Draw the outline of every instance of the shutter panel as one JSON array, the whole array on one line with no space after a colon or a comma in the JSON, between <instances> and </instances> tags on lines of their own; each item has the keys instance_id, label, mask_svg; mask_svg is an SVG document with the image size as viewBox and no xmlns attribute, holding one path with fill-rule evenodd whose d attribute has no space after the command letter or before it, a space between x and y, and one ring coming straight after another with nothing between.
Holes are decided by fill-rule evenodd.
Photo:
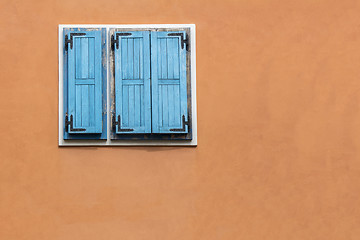
<instances>
[{"instance_id":1,"label":"shutter panel","mask_svg":"<svg viewBox=\"0 0 360 240\"><path fill-rule=\"evenodd\" d=\"M101 34L101 30L97 31L69 31L67 37L70 42L65 44L68 53L67 66L67 112L66 114L70 123L67 125L65 120L66 131L70 134L75 134L102 133L102 67Z\"/></svg>"},{"instance_id":2,"label":"shutter panel","mask_svg":"<svg viewBox=\"0 0 360 240\"><path fill-rule=\"evenodd\" d=\"M182 40L186 35L185 31L181 31L177 32L151 32L151 60L152 94L152 123L153 133L188 133L189 129L187 124L188 120L187 97L186 57L186 47Z\"/></svg>"},{"instance_id":3,"label":"shutter panel","mask_svg":"<svg viewBox=\"0 0 360 240\"><path fill-rule=\"evenodd\" d=\"M112 120L117 134L151 133L151 107L150 74L150 42L149 31L138 31L134 32L115 32L113 37L114 46L113 44L115 59L115 119Z\"/></svg>"}]
</instances>

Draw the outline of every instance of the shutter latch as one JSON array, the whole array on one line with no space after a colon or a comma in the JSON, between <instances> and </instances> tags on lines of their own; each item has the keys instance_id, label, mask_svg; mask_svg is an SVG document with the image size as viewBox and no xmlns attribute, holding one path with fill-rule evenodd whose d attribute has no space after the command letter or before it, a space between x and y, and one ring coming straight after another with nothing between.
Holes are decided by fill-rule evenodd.
<instances>
[{"instance_id":1,"label":"shutter latch","mask_svg":"<svg viewBox=\"0 0 360 240\"><path fill-rule=\"evenodd\" d=\"M117 127L117 132L130 132L135 130L133 129L122 129L121 126L121 119L119 114L118 116L118 120L117 122L115 116L112 116L113 127L116 131L116 125Z\"/></svg>"},{"instance_id":2,"label":"shutter latch","mask_svg":"<svg viewBox=\"0 0 360 240\"><path fill-rule=\"evenodd\" d=\"M185 34L185 38L183 33L168 33L168 36L180 36L181 44L181 48L183 49L185 44L186 48L187 52L188 51L189 39L187 34Z\"/></svg>"},{"instance_id":3,"label":"shutter latch","mask_svg":"<svg viewBox=\"0 0 360 240\"><path fill-rule=\"evenodd\" d=\"M131 33L116 33L114 38L114 35L111 36L111 47L114 52L115 46L115 44L117 44L116 47L117 50L119 47L119 36L129 36L133 34Z\"/></svg>"},{"instance_id":4,"label":"shutter latch","mask_svg":"<svg viewBox=\"0 0 360 240\"><path fill-rule=\"evenodd\" d=\"M182 128L178 129L174 128L176 129L170 129L170 131L176 131L176 132L180 131L185 132L186 128L185 129L185 125L188 125L189 128L189 121L185 121L185 117L186 116L182 115Z\"/></svg>"},{"instance_id":5,"label":"shutter latch","mask_svg":"<svg viewBox=\"0 0 360 240\"><path fill-rule=\"evenodd\" d=\"M73 115L70 115L70 122L68 118L68 113L66 113L65 120L65 131L68 132L68 126L70 126L70 131L86 131L86 129L80 128L73 128Z\"/></svg>"},{"instance_id":6,"label":"shutter latch","mask_svg":"<svg viewBox=\"0 0 360 240\"><path fill-rule=\"evenodd\" d=\"M87 34L85 33L70 33L70 38L68 38L68 35L65 35L65 48L66 52L68 49L68 45L70 42L70 47L72 50L73 46L73 38L74 34L76 36L82 36Z\"/></svg>"}]
</instances>

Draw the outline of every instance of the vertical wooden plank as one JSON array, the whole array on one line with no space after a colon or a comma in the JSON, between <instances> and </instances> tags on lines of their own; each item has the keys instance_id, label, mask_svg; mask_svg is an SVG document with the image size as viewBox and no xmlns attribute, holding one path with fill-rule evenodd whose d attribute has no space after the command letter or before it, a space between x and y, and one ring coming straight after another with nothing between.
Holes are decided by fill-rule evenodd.
<instances>
[{"instance_id":1,"label":"vertical wooden plank","mask_svg":"<svg viewBox=\"0 0 360 240\"><path fill-rule=\"evenodd\" d=\"M140 104L140 93L141 95L140 86L142 85L138 85L138 84L134 86L134 111L135 109L134 118L134 126L136 127L140 127L140 114L142 110L142 108Z\"/></svg>"},{"instance_id":2,"label":"vertical wooden plank","mask_svg":"<svg viewBox=\"0 0 360 240\"><path fill-rule=\"evenodd\" d=\"M89 57L88 64L88 78L91 79L95 78L95 38L93 37L89 38L88 39L89 43L88 48Z\"/></svg>"},{"instance_id":3,"label":"vertical wooden plank","mask_svg":"<svg viewBox=\"0 0 360 240\"><path fill-rule=\"evenodd\" d=\"M159 73L158 74L159 65L158 56L159 52L158 43L159 45L159 40L157 36L159 34L156 32L151 32L150 36L151 42L151 79L152 83L151 84L152 104L151 108L152 114L152 132L154 133L158 133L159 131L159 120L162 120L159 116L159 106L160 106L159 102L160 98L159 93L159 87L158 83Z\"/></svg>"},{"instance_id":4,"label":"vertical wooden plank","mask_svg":"<svg viewBox=\"0 0 360 240\"><path fill-rule=\"evenodd\" d=\"M133 70L134 74L133 75L133 79L140 79L139 73L140 71L140 39L138 38L134 38L134 48L133 52L134 63Z\"/></svg>"},{"instance_id":5,"label":"vertical wooden plank","mask_svg":"<svg viewBox=\"0 0 360 240\"><path fill-rule=\"evenodd\" d=\"M135 119L134 120L135 114L135 98L134 94L135 90L134 85L129 85L129 126L134 127Z\"/></svg>"},{"instance_id":6,"label":"vertical wooden plank","mask_svg":"<svg viewBox=\"0 0 360 240\"><path fill-rule=\"evenodd\" d=\"M163 96L163 85L158 85L158 97L159 101L158 102L158 107L157 105L158 109L158 128L157 132L161 131L160 130L160 127L163 127L163 100L164 102L163 98L164 94Z\"/></svg>"},{"instance_id":7,"label":"vertical wooden plank","mask_svg":"<svg viewBox=\"0 0 360 240\"><path fill-rule=\"evenodd\" d=\"M167 38L167 49L168 69L168 79L173 80L174 78L174 56L176 55L175 48L175 44L173 43L176 43L177 39L169 38ZM174 85L172 84L168 86L168 94L169 114L169 127L174 127L175 119L175 110L174 103L175 105L174 98Z\"/></svg>"},{"instance_id":8,"label":"vertical wooden plank","mask_svg":"<svg viewBox=\"0 0 360 240\"><path fill-rule=\"evenodd\" d=\"M181 115L182 115L186 116L185 117L186 122L188 120L187 105L187 83L186 78L187 80L186 67L186 48L184 47L185 48L180 48L180 92ZM186 36L186 32L182 31L183 35ZM184 132L188 132L188 128L186 125L186 131Z\"/></svg>"},{"instance_id":9,"label":"vertical wooden plank","mask_svg":"<svg viewBox=\"0 0 360 240\"><path fill-rule=\"evenodd\" d=\"M74 64L75 68L75 78L77 79L81 79L82 77L82 70L81 66L82 62L81 56L82 58L81 51L81 46L80 41L81 39L77 37L74 37L73 42L73 49L69 48L71 49L68 51L75 52L75 60Z\"/></svg>"},{"instance_id":10,"label":"vertical wooden plank","mask_svg":"<svg viewBox=\"0 0 360 240\"><path fill-rule=\"evenodd\" d=\"M122 105L121 118L122 122L122 126L127 127L129 127L129 86L125 85L123 85L123 89L122 90L123 94L122 99L123 104Z\"/></svg>"},{"instance_id":11,"label":"vertical wooden plank","mask_svg":"<svg viewBox=\"0 0 360 240\"><path fill-rule=\"evenodd\" d=\"M89 92L88 85L80 85L81 87L81 106L82 112L81 116L82 122L82 127L89 127L89 98L88 94Z\"/></svg>"},{"instance_id":12,"label":"vertical wooden plank","mask_svg":"<svg viewBox=\"0 0 360 240\"><path fill-rule=\"evenodd\" d=\"M173 51L174 55L173 60L174 61L173 64L174 70L173 68L174 74L174 79L179 79L180 77L180 68L179 63L180 65L179 56L180 58L179 51L179 41L177 39L173 39L173 43L174 43L173 47Z\"/></svg>"},{"instance_id":13,"label":"vertical wooden plank","mask_svg":"<svg viewBox=\"0 0 360 240\"><path fill-rule=\"evenodd\" d=\"M175 115L174 123L173 127L177 126L181 126L181 119L180 102L179 85L174 85L174 117Z\"/></svg>"},{"instance_id":14,"label":"vertical wooden plank","mask_svg":"<svg viewBox=\"0 0 360 240\"><path fill-rule=\"evenodd\" d=\"M164 127L168 127L169 125L169 109L168 104L169 106L168 97L168 86L166 85L162 85L162 91L163 103L162 101L163 109L163 125Z\"/></svg>"},{"instance_id":15,"label":"vertical wooden plank","mask_svg":"<svg viewBox=\"0 0 360 240\"><path fill-rule=\"evenodd\" d=\"M68 51L65 50L65 46L63 49L62 55L63 61L63 67L62 71L63 75L63 92L62 90L63 98L63 117L62 122L64 125L64 129L62 130L63 138L64 140L69 139L68 128L65 127L65 117L69 110L68 107L68 96L69 98L68 91L68 76L69 68L68 64L69 60ZM69 33L69 31L68 29L64 29L62 38L65 39L65 35L66 37ZM59 104L60 106L60 101Z\"/></svg>"},{"instance_id":16,"label":"vertical wooden plank","mask_svg":"<svg viewBox=\"0 0 360 240\"><path fill-rule=\"evenodd\" d=\"M157 53L158 60L157 58L158 64L158 72L159 74L158 79L163 79L163 77L161 77L165 74L163 74L163 70L164 70L162 66L163 66L162 51L161 53L162 39L160 38L158 38L158 48L157 46L158 54Z\"/></svg>"},{"instance_id":17,"label":"vertical wooden plank","mask_svg":"<svg viewBox=\"0 0 360 240\"><path fill-rule=\"evenodd\" d=\"M129 79L128 75L128 39L126 38L121 38L121 60L122 58L121 65L122 79Z\"/></svg>"},{"instance_id":18,"label":"vertical wooden plank","mask_svg":"<svg viewBox=\"0 0 360 240\"><path fill-rule=\"evenodd\" d=\"M124 102L125 98L123 97L124 95L124 90L125 86L123 86L122 81L122 80L125 76L125 74L123 70L125 68L125 64L127 63L121 60L125 57L124 52L127 45L126 39L119 39L119 48L114 47L115 65L115 70L114 68L115 74L115 119L118 119L119 114L121 117L122 124L123 124L125 115L124 114L125 110L124 106ZM115 31L114 36L117 35Z\"/></svg>"},{"instance_id":19,"label":"vertical wooden plank","mask_svg":"<svg viewBox=\"0 0 360 240\"><path fill-rule=\"evenodd\" d=\"M145 61L146 55L149 59L150 57L149 53L150 55L149 43L146 44L145 42L147 38L148 43L149 41L148 37L145 36L149 34L148 32L144 32L143 35L143 39L139 40L139 79L144 79L144 71L148 71L148 69L144 69L144 62L150 62L149 61L148 59ZM145 46L145 52L144 49L144 44ZM150 75L150 70L149 73ZM147 49L146 47L147 45Z\"/></svg>"},{"instance_id":20,"label":"vertical wooden plank","mask_svg":"<svg viewBox=\"0 0 360 240\"><path fill-rule=\"evenodd\" d=\"M89 125L90 127L94 127L95 125L95 98L94 85L92 84L90 85L89 86L89 94L88 92L89 98Z\"/></svg>"},{"instance_id":21,"label":"vertical wooden plank","mask_svg":"<svg viewBox=\"0 0 360 240\"><path fill-rule=\"evenodd\" d=\"M102 109L101 107L102 113L101 112L102 120L102 126L101 124L102 130L101 135L98 137L101 139L107 139L107 131L108 127L107 118L111 119L111 115L107 115L107 95L108 97L107 89L108 83L107 78L108 80L107 69L108 60L107 57L108 52L107 49L108 44L107 35L107 29L102 27L100 36L101 46L100 48L101 52L101 68L100 66L101 75L102 93Z\"/></svg>"},{"instance_id":22,"label":"vertical wooden plank","mask_svg":"<svg viewBox=\"0 0 360 240\"><path fill-rule=\"evenodd\" d=\"M167 51L168 73L168 79L174 79L174 57L176 56L175 47L176 39L168 38L167 41Z\"/></svg>"},{"instance_id":23,"label":"vertical wooden plank","mask_svg":"<svg viewBox=\"0 0 360 240\"><path fill-rule=\"evenodd\" d=\"M88 76L89 68L88 70L89 64L89 60L88 49L89 51L88 38L86 37L81 37L80 39L81 47L81 78L84 79L88 78Z\"/></svg>"},{"instance_id":24,"label":"vertical wooden plank","mask_svg":"<svg viewBox=\"0 0 360 240\"><path fill-rule=\"evenodd\" d=\"M128 79L134 79L134 39L132 38L128 38L128 75L127 73Z\"/></svg>"},{"instance_id":25,"label":"vertical wooden plank","mask_svg":"<svg viewBox=\"0 0 360 240\"><path fill-rule=\"evenodd\" d=\"M150 48L150 33L149 31L145 31L143 32L142 33L143 41L142 41L140 50L142 53L140 63L140 68L142 69L144 82L143 92L144 92L142 96L143 96L144 100L142 105L144 109L144 132L147 133L151 133L152 124L152 120L151 109L152 108L151 101L151 71L150 67L151 63Z\"/></svg>"},{"instance_id":26,"label":"vertical wooden plank","mask_svg":"<svg viewBox=\"0 0 360 240\"><path fill-rule=\"evenodd\" d=\"M165 38L161 38L160 44L161 43L160 49L161 55L161 70L162 76L161 74L161 79L166 79L168 78L168 74L167 53L167 39Z\"/></svg>"},{"instance_id":27,"label":"vertical wooden plank","mask_svg":"<svg viewBox=\"0 0 360 240\"><path fill-rule=\"evenodd\" d=\"M92 132L97 133L101 133L103 128L102 119L103 112L102 105L102 70L101 72L102 64L102 58L101 37L101 31L96 31L95 33L94 31L95 39L95 81L95 113L95 128L93 128Z\"/></svg>"},{"instance_id":28,"label":"vertical wooden plank","mask_svg":"<svg viewBox=\"0 0 360 240\"><path fill-rule=\"evenodd\" d=\"M75 85L76 89L75 98L76 99L75 102L76 106L75 107L75 114L73 115L74 117L74 126L77 128L81 128L82 126L82 92L81 85Z\"/></svg>"},{"instance_id":29,"label":"vertical wooden plank","mask_svg":"<svg viewBox=\"0 0 360 240\"><path fill-rule=\"evenodd\" d=\"M145 105L144 98L145 100L144 91L144 86L142 85L140 85L140 104L142 107L140 114L140 124L141 126L145 126L145 111L147 111L147 109L145 109ZM146 133L146 128L145 131Z\"/></svg>"},{"instance_id":30,"label":"vertical wooden plank","mask_svg":"<svg viewBox=\"0 0 360 240\"><path fill-rule=\"evenodd\" d=\"M72 114L74 118L75 117L74 121L75 125L75 127L78 121L76 117L77 108L76 107L76 97L77 95L75 82L76 72L76 49L77 51L76 44L76 38L74 42L74 49L68 48L68 72L67 76L68 94L67 93L68 98L67 101L68 105L68 109L67 109L69 119ZM68 132L70 132L70 128L68 126Z\"/></svg>"},{"instance_id":31,"label":"vertical wooden plank","mask_svg":"<svg viewBox=\"0 0 360 240\"><path fill-rule=\"evenodd\" d=\"M175 108L174 103L175 105L174 96L174 86L176 85L170 84L172 85L168 85L168 94L169 112L169 126L171 127L175 126Z\"/></svg>"}]
</instances>

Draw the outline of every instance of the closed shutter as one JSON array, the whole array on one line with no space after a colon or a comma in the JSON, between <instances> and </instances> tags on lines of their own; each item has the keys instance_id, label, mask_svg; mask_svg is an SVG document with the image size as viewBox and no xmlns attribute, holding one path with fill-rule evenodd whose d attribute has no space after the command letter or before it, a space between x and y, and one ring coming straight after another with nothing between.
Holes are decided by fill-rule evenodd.
<instances>
[{"instance_id":1,"label":"closed shutter","mask_svg":"<svg viewBox=\"0 0 360 240\"><path fill-rule=\"evenodd\" d=\"M151 101L150 78L150 46L149 31L135 31L131 32L115 32L113 36L113 47L115 58L115 115L113 119L113 125L115 128L117 134L148 133L151 133Z\"/></svg>"},{"instance_id":2,"label":"closed shutter","mask_svg":"<svg viewBox=\"0 0 360 240\"><path fill-rule=\"evenodd\" d=\"M101 34L101 30L97 31L68 31L65 40L65 49L67 49L67 109L65 123L65 130L70 134L98 134L102 133L102 67Z\"/></svg>"},{"instance_id":3,"label":"closed shutter","mask_svg":"<svg viewBox=\"0 0 360 240\"><path fill-rule=\"evenodd\" d=\"M153 133L188 133L188 123L187 92L186 45L182 40L185 39L186 35L185 31L173 32L159 32L151 32L151 66L152 88L152 127Z\"/></svg>"}]
</instances>

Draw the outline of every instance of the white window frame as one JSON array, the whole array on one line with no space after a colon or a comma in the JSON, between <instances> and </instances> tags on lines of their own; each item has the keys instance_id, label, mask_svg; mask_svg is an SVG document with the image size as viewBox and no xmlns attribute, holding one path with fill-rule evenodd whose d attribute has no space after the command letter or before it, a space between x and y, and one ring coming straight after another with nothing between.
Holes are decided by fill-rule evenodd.
<instances>
[{"instance_id":1,"label":"white window frame","mask_svg":"<svg viewBox=\"0 0 360 240\"><path fill-rule=\"evenodd\" d=\"M59 139L58 146L197 146L197 122L196 99L196 51L195 24L149 24L135 25L131 24L127 25L99 24L59 24L58 29L58 35L59 47L58 51L59 59ZM110 51L111 51L109 35L108 33L110 28L125 29L134 28L139 29L150 29L165 28L169 29L188 28L190 29L190 38L191 50L190 54L191 64L190 72L191 80L191 102L192 124L192 140L111 140L111 126L110 97ZM63 137L64 119L63 102L63 97L64 93L63 88L63 49L64 45L63 32L64 28L106 28L107 48L107 84L106 82L107 90L107 140L64 140Z\"/></svg>"}]
</instances>

